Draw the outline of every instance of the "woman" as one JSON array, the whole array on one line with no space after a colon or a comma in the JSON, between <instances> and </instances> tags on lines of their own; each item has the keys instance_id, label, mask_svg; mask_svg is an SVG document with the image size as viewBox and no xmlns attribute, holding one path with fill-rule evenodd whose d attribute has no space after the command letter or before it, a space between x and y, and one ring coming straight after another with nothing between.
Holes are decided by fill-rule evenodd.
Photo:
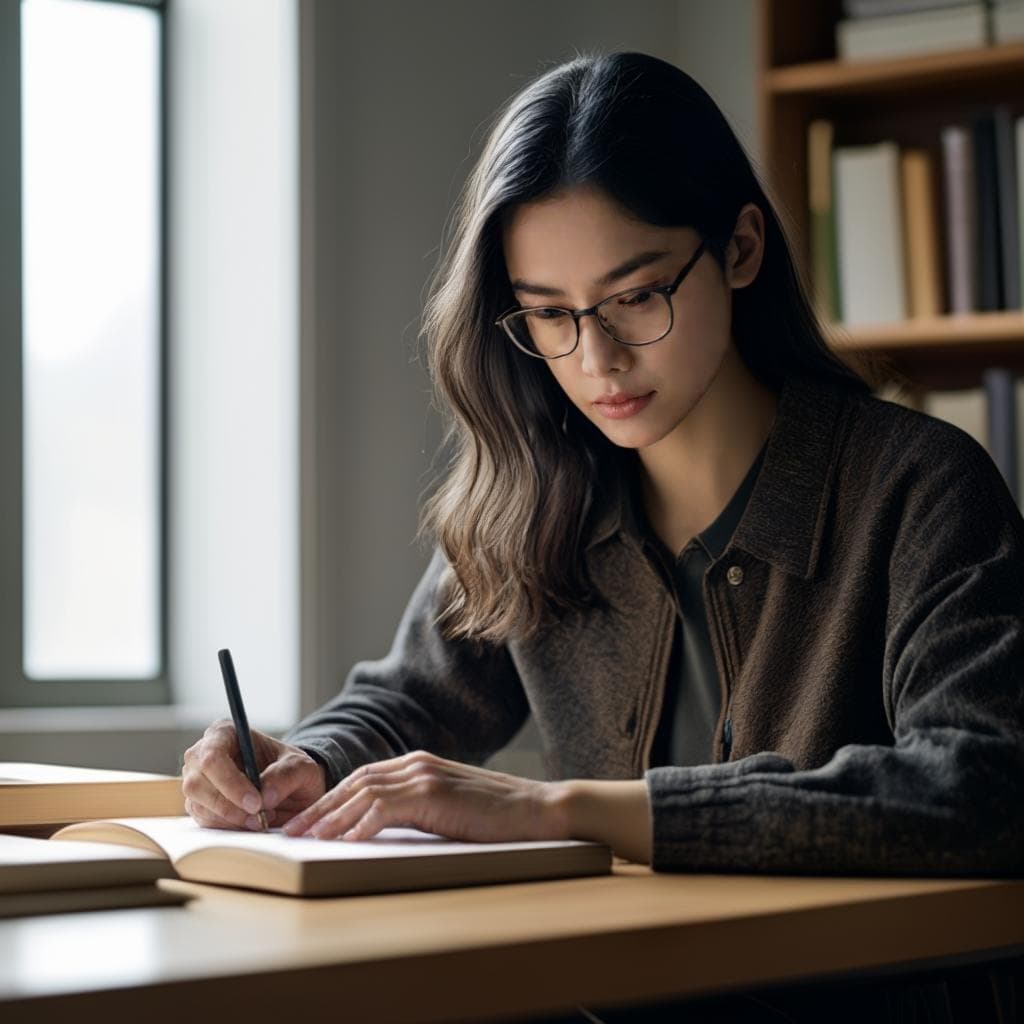
<instances>
[{"instance_id":1,"label":"woman","mask_svg":"<svg viewBox=\"0 0 1024 1024\"><path fill-rule=\"evenodd\" d=\"M681 70L649 56L621 53L579 57L540 76L511 100L498 117L456 209L455 230L433 283L424 326L436 391L451 420L452 464L424 509L423 530L435 543L434 557L409 603L388 657L356 665L339 695L292 730L283 742L256 734L263 799L241 774L231 723L215 723L185 755L184 786L189 813L203 825L253 829L260 808L289 834L364 839L399 823L470 841L566 837L605 840L618 854L662 870L952 874L1019 873L1024 842L1024 588L1024 520L985 449L956 427L872 396L872 382L832 354L810 309L778 218L726 120L702 88ZM510 740L530 713L541 733L550 782L522 779L477 767Z\"/></svg>"}]
</instances>

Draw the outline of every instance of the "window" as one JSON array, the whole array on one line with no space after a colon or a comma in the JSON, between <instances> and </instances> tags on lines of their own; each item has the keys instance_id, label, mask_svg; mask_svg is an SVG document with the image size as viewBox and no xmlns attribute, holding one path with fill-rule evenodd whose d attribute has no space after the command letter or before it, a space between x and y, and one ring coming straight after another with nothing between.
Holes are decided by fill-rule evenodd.
<instances>
[{"instance_id":1,"label":"window","mask_svg":"<svg viewBox=\"0 0 1024 1024\"><path fill-rule=\"evenodd\" d=\"M5 285L5 317L2 397L7 407L2 453L5 480L18 495L3 499L2 571L3 609L0 625L0 704L8 706L163 702L167 699L164 479L163 152L163 6L106 0L22 0L0 8L5 67L3 89L2 219L20 228L4 234L0 271L11 266L17 286ZM18 52L9 44L12 24Z\"/></svg>"}]
</instances>

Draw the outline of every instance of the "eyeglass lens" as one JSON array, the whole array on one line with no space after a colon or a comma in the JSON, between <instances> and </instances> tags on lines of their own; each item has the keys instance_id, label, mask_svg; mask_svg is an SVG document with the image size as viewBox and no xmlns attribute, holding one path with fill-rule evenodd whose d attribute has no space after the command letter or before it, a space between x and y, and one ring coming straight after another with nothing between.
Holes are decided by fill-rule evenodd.
<instances>
[{"instance_id":1,"label":"eyeglass lens","mask_svg":"<svg viewBox=\"0 0 1024 1024\"><path fill-rule=\"evenodd\" d=\"M642 289L638 289L612 298L599 306L597 313L605 330L615 338L626 343L641 344L649 343L665 335L671 327L671 308L669 298L664 294ZM554 307L519 311L507 321L519 344L537 354L548 358L568 353L573 349L577 340L577 323L568 312Z\"/></svg>"}]
</instances>

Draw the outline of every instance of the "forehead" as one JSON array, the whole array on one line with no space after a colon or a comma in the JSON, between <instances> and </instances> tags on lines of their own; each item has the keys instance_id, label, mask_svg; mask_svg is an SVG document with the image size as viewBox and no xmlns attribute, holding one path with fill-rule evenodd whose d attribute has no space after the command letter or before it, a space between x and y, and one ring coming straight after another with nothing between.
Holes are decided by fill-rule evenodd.
<instances>
[{"instance_id":1,"label":"forehead","mask_svg":"<svg viewBox=\"0 0 1024 1024\"><path fill-rule=\"evenodd\" d=\"M509 278L523 277L563 288L589 285L625 259L641 251L659 249L683 251L688 236L697 234L689 227L659 227L636 219L602 191L588 186L578 186L555 195L517 206L508 214L502 233L502 245Z\"/></svg>"}]
</instances>

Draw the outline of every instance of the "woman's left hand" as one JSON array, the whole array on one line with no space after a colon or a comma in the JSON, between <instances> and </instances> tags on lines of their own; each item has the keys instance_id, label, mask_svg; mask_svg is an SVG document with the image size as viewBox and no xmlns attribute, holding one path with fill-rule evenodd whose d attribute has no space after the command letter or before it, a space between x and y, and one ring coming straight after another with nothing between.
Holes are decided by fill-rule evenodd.
<instances>
[{"instance_id":1,"label":"woman's left hand","mask_svg":"<svg viewBox=\"0 0 1024 1024\"><path fill-rule=\"evenodd\" d=\"M283 826L286 835L368 840L385 827L411 827L457 840L490 842L568 838L568 830L557 784L532 780L447 760L425 751L415 751L398 757L361 766Z\"/></svg>"}]
</instances>

